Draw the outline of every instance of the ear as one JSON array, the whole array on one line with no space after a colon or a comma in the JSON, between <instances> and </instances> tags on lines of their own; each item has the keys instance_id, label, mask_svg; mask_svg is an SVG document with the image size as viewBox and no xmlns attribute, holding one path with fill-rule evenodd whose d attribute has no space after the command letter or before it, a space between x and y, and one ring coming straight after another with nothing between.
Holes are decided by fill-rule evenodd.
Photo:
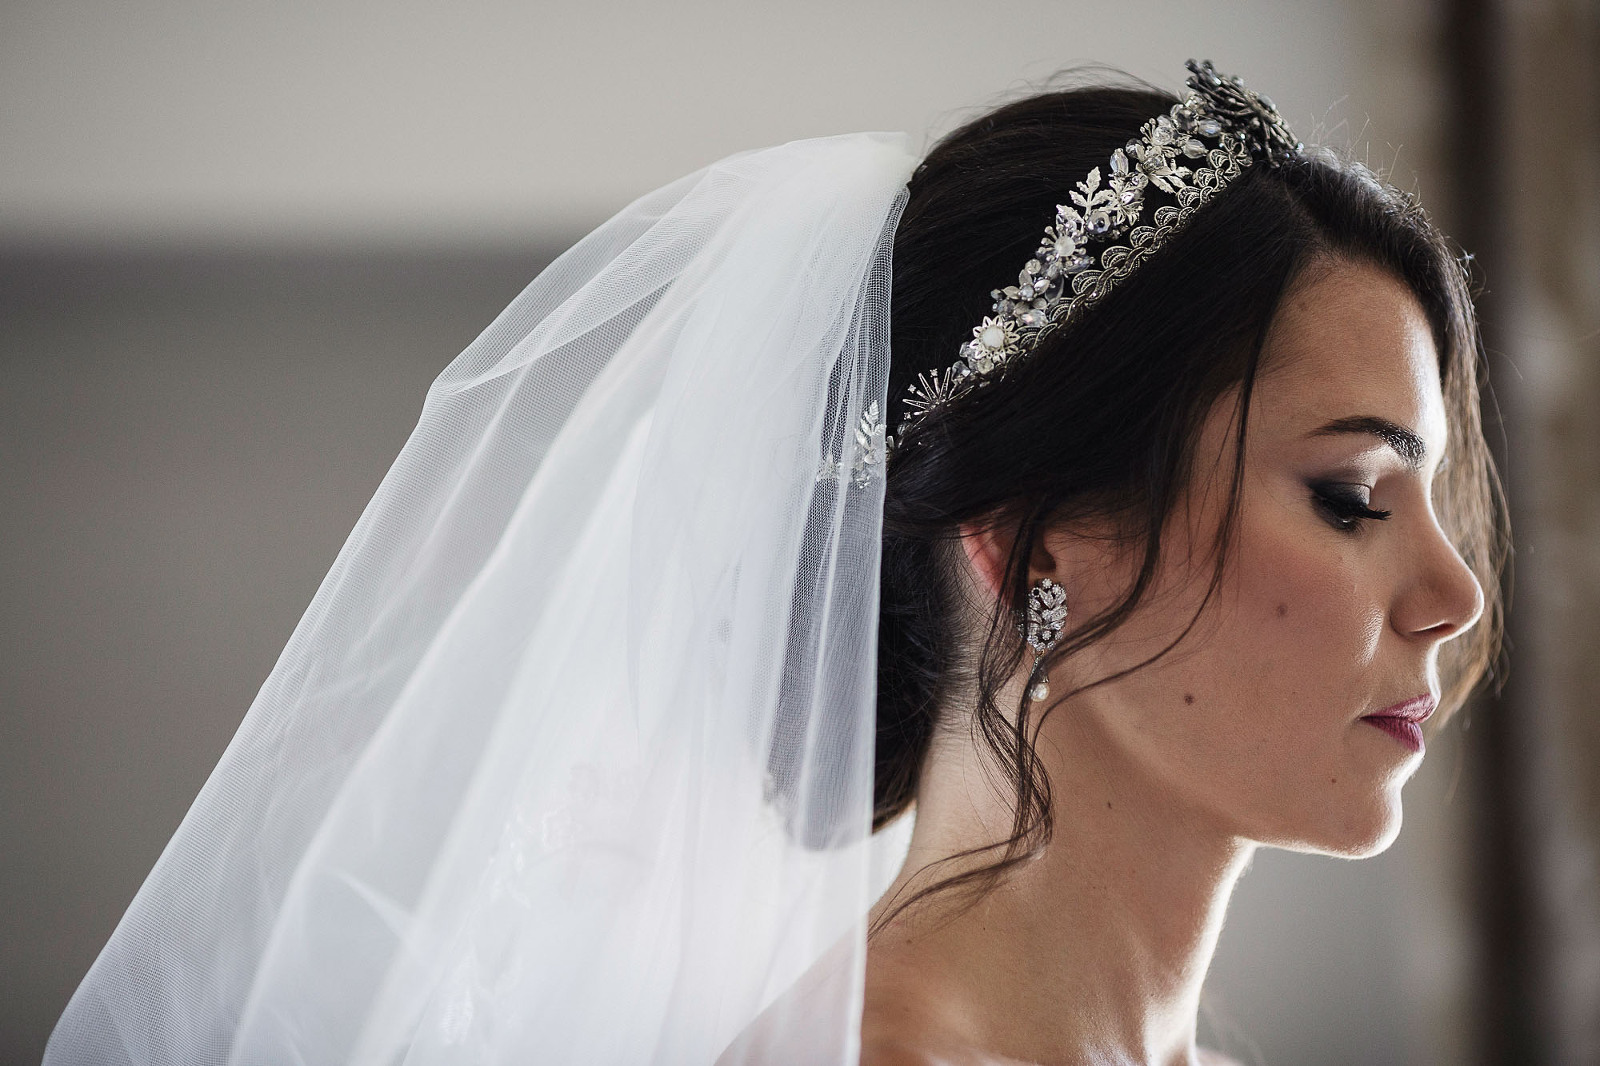
<instances>
[{"instance_id":1,"label":"ear","mask_svg":"<svg viewBox=\"0 0 1600 1066\"><path fill-rule=\"evenodd\" d=\"M1014 535L1010 529L983 527L976 523L966 523L958 527L962 545L979 587L996 599L1001 598L1005 565L1014 544ZM1029 562L1028 583L1031 584L1042 577L1057 577L1058 562L1047 537L1039 534L1035 539Z\"/></svg>"}]
</instances>

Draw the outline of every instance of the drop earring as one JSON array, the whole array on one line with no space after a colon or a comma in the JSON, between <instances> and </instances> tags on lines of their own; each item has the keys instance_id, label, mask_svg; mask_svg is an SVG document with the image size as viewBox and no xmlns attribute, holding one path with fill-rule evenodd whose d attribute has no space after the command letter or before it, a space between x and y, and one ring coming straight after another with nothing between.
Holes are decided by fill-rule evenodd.
<instances>
[{"instance_id":1,"label":"drop earring","mask_svg":"<svg viewBox=\"0 0 1600 1066\"><path fill-rule=\"evenodd\" d=\"M1048 677L1039 677L1039 669L1044 655L1059 641L1067 612L1065 589L1060 585L1047 577L1034 584L1029 591L1027 601L1025 634L1027 643L1035 649L1035 659L1030 678L1029 698L1036 703L1049 699Z\"/></svg>"}]
</instances>

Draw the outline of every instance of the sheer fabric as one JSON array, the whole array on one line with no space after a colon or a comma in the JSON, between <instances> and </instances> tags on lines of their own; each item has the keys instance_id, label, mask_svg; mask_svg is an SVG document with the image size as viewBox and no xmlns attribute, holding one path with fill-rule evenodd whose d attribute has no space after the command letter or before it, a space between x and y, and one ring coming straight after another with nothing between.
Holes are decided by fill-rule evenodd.
<instances>
[{"instance_id":1,"label":"sheer fabric","mask_svg":"<svg viewBox=\"0 0 1600 1066\"><path fill-rule=\"evenodd\" d=\"M903 134L864 134L794 143L730 158L639 199L545 270L430 387L417 427L352 532L226 752L59 1022L46 1063L732 1063L754 1061L856 1062L867 906L903 854L906 834L870 836L883 452L872 418L885 409L891 241L915 159ZM779 995L810 969L804 999ZM769 1006L756 1040L746 1030Z\"/></svg>"}]
</instances>

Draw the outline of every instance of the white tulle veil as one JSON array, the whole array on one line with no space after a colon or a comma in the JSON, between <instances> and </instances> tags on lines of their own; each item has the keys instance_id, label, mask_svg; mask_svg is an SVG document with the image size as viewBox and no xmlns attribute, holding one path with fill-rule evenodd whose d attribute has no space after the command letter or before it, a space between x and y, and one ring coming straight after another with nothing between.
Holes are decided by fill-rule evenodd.
<instances>
[{"instance_id":1,"label":"white tulle veil","mask_svg":"<svg viewBox=\"0 0 1600 1066\"><path fill-rule=\"evenodd\" d=\"M793 143L733 157L642 198L581 241L543 272L431 386L415 430L352 532L223 757L54 1030L45 1062L166 1064L702 1063L856 1062L867 909L904 854L906 833L870 835L883 444L861 420L885 408L891 242L916 160L904 135L864 134Z\"/></svg>"}]
</instances>

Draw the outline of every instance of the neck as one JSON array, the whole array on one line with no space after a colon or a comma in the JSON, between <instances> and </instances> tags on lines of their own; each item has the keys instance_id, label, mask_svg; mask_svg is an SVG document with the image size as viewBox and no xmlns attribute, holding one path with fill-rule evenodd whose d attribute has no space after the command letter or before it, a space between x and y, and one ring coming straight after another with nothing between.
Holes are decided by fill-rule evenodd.
<instances>
[{"instance_id":1,"label":"neck","mask_svg":"<svg viewBox=\"0 0 1600 1066\"><path fill-rule=\"evenodd\" d=\"M1042 756L1050 766L1054 830L1041 855L1012 870L1001 886L964 911L952 905L953 895L906 909L876 933L868 953L866 1039L875 1025L900 1020L926 1032L933 1026L947 1042L980 1049L994 1060L1042 1063L1137 1063L1173 1066L1195 1062L1195 1030L1201 987L1223 923L1228 898L1255 848L1167 794L1132 767L1109 762L1097 738L1061 736ZM930 862L1009 835L1009 813L973 762L934 758L919 793L917 820L907 864L873 914L874 921L892 909L892 904L953 871L948 863L922 873Z\"/></svg>"}]
</instances>

